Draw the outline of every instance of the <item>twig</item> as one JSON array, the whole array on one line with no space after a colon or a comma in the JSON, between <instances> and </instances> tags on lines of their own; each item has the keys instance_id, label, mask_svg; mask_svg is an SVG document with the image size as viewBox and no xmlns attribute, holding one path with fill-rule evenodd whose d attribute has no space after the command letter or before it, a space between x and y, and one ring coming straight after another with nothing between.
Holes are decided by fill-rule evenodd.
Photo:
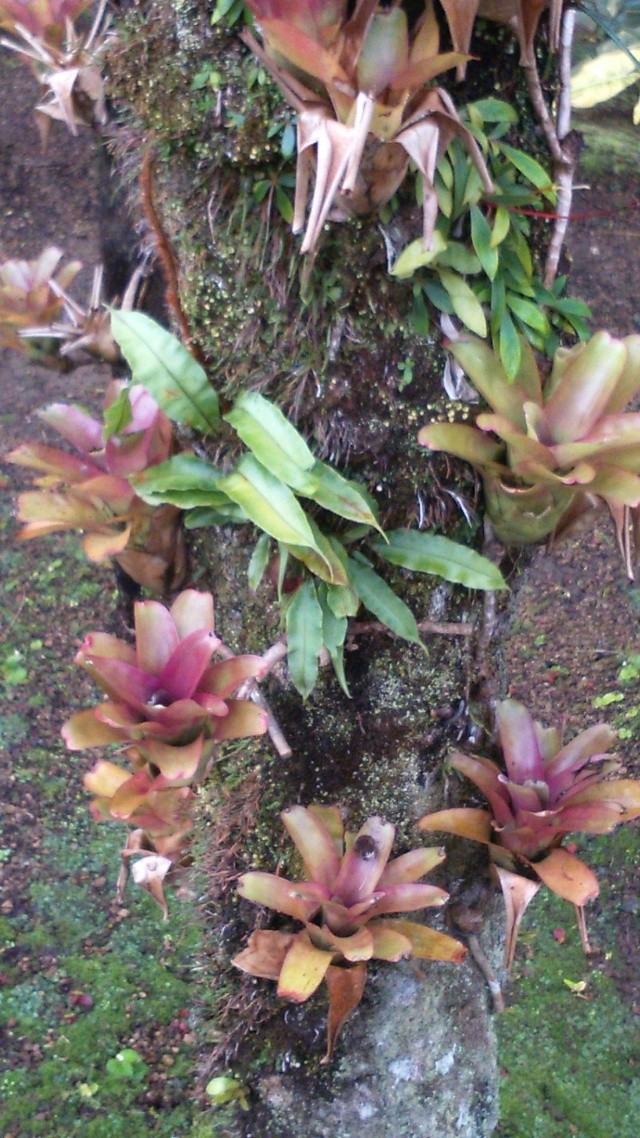
<instances>
[{"instance_id":1,"label":"twig","mask_svg":"<svg viewBox=\"0 0 640 1138\"><path fill-rule=\"evenodd\" d=\"M147 149L143 157L140 179L141 203L144 215L154 236L157 254L161 264L165 281L165 290L166 302L174 317L185 345L197 361L204 364L203 353L193 338L181 302L179 288L179 272L176 258L166 233L155 202L154 191L154 176L153 155L151 149Z\"/></svg>"},{"instance_id":2,"label":"twig","mask_svg":"<svg viewBox=\"0 0 640 1138\"><path fill-rule=\"evenodd\" d=\"M276 751L280 757L287 758L291 756L292 750L256 680L250 678L238 689L238 697L250 699L266 711L268 717L267 724L267 732ZM262 672L262 678L275 667L277 663L287 655L287 647L286 640L280 639L271 646L261 657L263 663ZM228 646L221 642L215 650L217 655L227 660L235 658L236 654Z\"/></svg>"},{"instance_id":3,"label":"twig","mask_svg":"<svg viewBox=\"0 0 640 1138\"><path fill-rule=\"evenodd\" d=\"M559 72L560 86L557 115L557 138L562 158L556 162L554 173L557 189L556 218L546 258L544 277L544 285L549 289L557 274L559 262L567 231L572 202L574 174L578 155L577 136L572 136L570 131L571 111L570 95L571 75L571 58L575 19L575 11L568 8L563 17L559 56Z\"/></svg>"}]
</instances>

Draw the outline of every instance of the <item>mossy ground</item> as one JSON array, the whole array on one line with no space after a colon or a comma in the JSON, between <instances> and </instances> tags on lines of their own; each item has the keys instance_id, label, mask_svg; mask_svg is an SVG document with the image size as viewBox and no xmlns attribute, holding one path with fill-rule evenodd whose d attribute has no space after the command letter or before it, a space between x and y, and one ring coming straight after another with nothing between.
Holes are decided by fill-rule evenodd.
<instances>
[{"instance_id":1,"label":"mossy ground","mask_svg":"<svg viewBox=\"0 0 640 1138\"><path fill-rule=\"evenodd\" d=\"M58 733L62 720L77 707L91 703L92 692L73 665L74 646L93 628L108 628L121 633L110 573L86 565L75 538L52 538L36 546L11 544L3 557L5 599L2 658L3 710L0 720L4 756L5 803L1 859L4 894L0 924L2 947L0 1014L4 1031L3 1070L0 1080L0 1130L6 1138L41 1138L55 1134L107 1137L188 1134L195 1111L196 1054L194 1029L198 1000L208 987L208 977L196 970L200 934L197 912L188 897L173 896L168 925L147 895L130 890L123 909L114 903L114 888L125 827L96 825L89 816L81 775L92 764L86 755L67 754ZM2 519L3 537L13 530L5 500ZM125 1048L134 1052L128 1063L115 1059Z\"/></svg>"},{"instance_id":2,"label":"mossy ground","mask_svg":"<svg viewBox=\"0 0 640 1138\"><path fill-rule=\"evenodd\" d=\"M500 1138L557 1138L561 1135L590 1138L636 1138L640 1105L640 1037L637 1027L638 1003L634 1009L632 993L618 984L624 966L619 935L625 916L637 944L637 869L640 862L640 830L626 829L582 844L581 852L601 879L601 898L587 910L589 930L595 951L592 959L584 958L570 905L544 890L535 898L525 919L509 1008L497 1023L502 1073Z\"/></svg>"}]
</instances>

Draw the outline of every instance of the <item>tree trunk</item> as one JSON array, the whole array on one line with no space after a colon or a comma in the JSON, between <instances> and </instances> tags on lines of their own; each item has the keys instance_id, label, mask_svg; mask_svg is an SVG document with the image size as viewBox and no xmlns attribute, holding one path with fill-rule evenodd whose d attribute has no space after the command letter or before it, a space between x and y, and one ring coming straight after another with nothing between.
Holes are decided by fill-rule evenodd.
<instances>
[{"instance_id":1,"label":"tree trunk","mask_svg":"<svg viewBox=\"0 0 640 1138\"><path fill-rule=\"evenodd\" d=\"M270 128L293 119L272 81L261 82L255 62L234 34L209 26L205 9L189 3L152 0L143 15L133 10L122 20L120 45L111 57L111 90L122 117L113 139L117 161L137 215L145 218L149 243L177 260L179 297L187 326L224 403L242 388L258 389L280 405L304 433L315 453L368 484L380 503L383 526L434 525L471 540L457 502L438 481L451 471L427 458L415 436L442 400L443 356L436 324L420 335L412 319L413 287L388 275L388 261L421 231L421 217L407 182L395 213L327 225L314 261L302 259L285 218L294 160L281 157L281 133ZM228 752L203 793L202 843L211 926L215 1050L206 1074L232 1070L250 1089L248 1114L230 1107L219 1134L305 1138L484 1138L496 1126L496 1056L486 983L473 962L371 966L364 1000L341 1034L332 1066L320 1067L326 1009L321 995L298 1007L276 1001L271 983L245 978L228 964L254 925L256 909L236 899L232 875L254 867L272 872L288 857L277 813L293 803L340 802L353 829L376 813L396 824L398 852L416 844L415 821L426 811L462 801L441 771L449 747L468 741L482 670L475 637L425 632L426 652L372 629L352 637L345 665L352 698L346 699L328 668L306 703L299 698L282 669L265 691L292 755L284 759L265 743ZM262 652L280 636L275 588L266 584L254 595L246 585L246 570L257 533L250 526L197 531L194 582L214 592L219 634L236 650ZM421 621L483 623L477 601L466 591L399 571L387 576ZM470 870L484 867L484 855L468 849L447 862L437 883L458 894ZM153 182L140 199L138 159L147 149L153 157ZM456 490L473 510L476 485L458 470ZM501 63L511 88L521 84L513 53ZM482 90L482 76L474 78L473 96L494 91L495 69ZM168 302L177 317L174 289L169 279ZM489 931L494 956L500 937Z\"/></svg>"}]
</instances>

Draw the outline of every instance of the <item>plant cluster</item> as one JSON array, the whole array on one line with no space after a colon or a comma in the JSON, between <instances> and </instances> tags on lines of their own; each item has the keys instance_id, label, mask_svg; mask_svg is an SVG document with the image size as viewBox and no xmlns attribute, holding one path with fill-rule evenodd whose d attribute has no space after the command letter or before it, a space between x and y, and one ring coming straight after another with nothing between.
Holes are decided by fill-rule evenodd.
<instances>
[{"instance_id":1,"label":"plant cluster","mask_svg":"<svg viewBox=\"0 0 640 1138\"><path fill-rule=\"evenodd\" d=\"M536 541L568 525L597 501L606 503L614 519L627 570L633 576L629 550L625 544L628 514L640 504L639 452L640 416L624 410L640 388L640 336L633 335L617 340L601 330L586 343L557 350L549 376L544 380L526 340L521 342L521 363L514 383L510 383L496 355L486 343L472 336L459 336L448 347L492 410L477 416L476 425L432 423L421 430L418 440L431 450L444 450L470 462L483 474L487 512L500 538L507 544Z\"/></svg>"},{"instance_id":2,"label":"plant cluster","mask_svg":"<svg viewBox=\"0 0 640 1138\"><path fill-rule=\"evenodd\" d=\"M394 275L414 278L414 318L426 316L425 300L494 343L463 333L452 340L450 350L491 408L472 425L433 423L422 428L419 442L470 461L483 475L488 515L504 542L534 541L564 526L595 499L609 505L621 536L640 501L640 417L623 409L640 388L640 336L617 341L602 331L575 348L557 348L549 378L542 377L530 343L549 354L558 330L583 333L584 309L561 296L563 281L544 289L533 270L525 209L555 200L554 186L538 162L503 140L515 113L494 98L472 105L463 120L445 89L428 85L451 67L463 74L476 15L508 23L519 38L522 66L535 73L534 38L541 14L550 7L552 44L557 43L562 0L441 0L455 51L442 53L435 6L364 0L247 0L261 36L242 35L297 113L297 163L292 227L305 231L302 252L314 250L326 219L370 211L389 202L413 162L419 172L424 234L396 259ZM76 451L23 443L7 459L40 472L37 487L17 500L23 538L76 528L91 561L112 557L135 581L151 589L179 589L187 571L181 516L189 528L251 523L261 532L249 564L249 584L274 581L285 625L290 679L305 699L314 686L323 652L331 658L340 686L349 694L343 656L349 621L364 607L393 634L424 648L414 613L373 567L377 560L486 591L506 587L498 567L473 550L423 529L386 529L370 490L321 460L282 410L257 391L243 391L222 408L204 368L177 339L146 316L123 309L95 321L97 299L69 337L95 347L98 334L117 344L132 371L131 383L110 385L103 423L74 405L54 404L40 414ZM185 856L196 793L226 743L270 731L270 713L251 696L279 654L235 655L218 639L211 593L186 588L169 607L150 599L134 605L135 644L101 631L88 634L75 660L105 693L101 703L70 716L61 732L69 750L112 748L84 777L94 819L122 821L132 828L123 853L122 889L128 873L167 911L163 879ZM275 980L281 996L300 1004L325 983L329 998L327 1062L340 1029L363 995L369 960L462 960L466 948L451 937L398 915L444 904L448 894L419 880L444 859L441 850L420 847L390 861L395 825L371 816L356 834L345 830L338 806L296 806L281 815L303 863L302 881L259 870L241 875L239 896L301 923L297 931L257 928L233 964L253 976ZM542 728L522 705L509 699L496 707L497 728L506 770L489 758L454 752L449 765L469 777L486 797L490 808L460 807L423 817L421 830L440 830L485 844L504 894L507 914L507 965L512 962L521 916L542 883L575 905L585 951L588 947L583 908L599 891L595 874L563 844L568 832L603 833L640 815L640 783L620 777L610 728L599 723L564 745L559 730ZM103 92L95 61L102 4L87 38L76 33L72 20L87 6L85 0L48 0L43 6L0 0L0 20L21 42L2 41L30 61L48 94L38 113L76 125L104 115ZM0 337L18 347L17 331L56 335L56 317L76 312L64 290L77 271L75 263L55 274L61 253L49 248L35 264L11 262L0 270ZM213 20L239 21L243 7L237 0L218 0ZM225 1080L211 1091L222 1101L244 1100L244 1086ZM285 217L282 183L265 181L253 197L271 194ZM176 453L173 423L200 441ZM219 464L209 461L207 445L215 440Z\"/></svg>"},{"instance_id":3,"label":"plant cluster","mask_svg":"<svg viewBox=\"0 0 640 1138\"><path fill-rule=\"evenodd\" d=\"M409 957L460 962L466 954L465 946L446 934L409 920L393 918L389 914L445 905L449 895L439 887L418 883L421 878L444 859L442 849L419 848L389 861L396 827L376 817L369 818L356 834L346 832L338 807L297 806L282 813L282 822L297 848L304 866L305 880L292 883L279 876L257 871L244 874L237 885L241 897L301 921L304 927L296 934L260 929L252 933L247 947L234 959L234 964L251 975L277 981L279 996L298 1003L306 1001L324 981L329 998L327 1051L323 1063L330 1060L340 1026L360 1001L367 978L367 961L374 959L395 962Z\"/></svg>"},{"instance_id":4,"label":"plant cluster","mask_svg":"<svg viewBox=\"0 0 640 1138\"><path fill-rule=\"evenodd\" d=\"M311 252L332 209L338 218L372 211L389 201L406 175L410 159L422 174L423 247L430 248L438 206L434 180L437 163L455 135L461 139L471 155L487 193L494 189L476 140L463 124L448 93L442 88L424 88L434 78L467 59L458 52L440 53L440 33L432 1L428 0L413 25L399 3L383 7L377 0L358 0L352 11L346 0L290 2L286 0L248 0L262 35L262 44L248 30L242 36L272 76L297 115L297 164L293 227L295 233L305 228L308 189L315 155L315 183L301 251Z\"/></svg>"},{"instance_id":5,"label":"plant cluster","mask_svg":"<svg viewBox=\"0 0 640 1138\"><path fill-rule=\"evenodd\" d=\"M512 104L490 97L467 105L463 116L483 152L495 190L487 196L476 170L456 138L438 164L435 180L439 211L431 246L427 251L420 240L413 241L401 251L391 270L395 277L412 281L413 293L412 323L419 334L427 334L430 322L427 304L447 316L457 318L465 328L483 338L490 332L493 347L508 379L514 381L522 360L521 337L525 336L535 349L550 357L560 345L560 337L568 334L588 338L589 307L577 298L563 296L567 277L559 277L549 288L544 285L536 269L530 244L531 218L557 208L557 191L546 170L537 160L508 141L510 129L517 127L518 115Z\"/></svg>"},{"instance_id":6,"label":"plant cluster","mask_svg":"<svg viewBox=\"0 0 640 1138\"><path fill-rule=\"evenodd\" d=\"M138 602L134 607L135 646L106 633L89 633L75 659L108 697L100 705L74 714L62 727L63 740L71 751L116 744L130 769L101 758L85 777L85 787L95 796L90 807L95 820L118 819L136 828L125 849L127 857L153 849L161 858L145 859L134 867L134 880L152 891L155 883L183 853L186 835L192 827L193 789L205 776L222 741L263 734L267 725L267 714L249 699L231 698L240 686L264 673L263 659L255 656L236 656L226 650L224 660L212 659L222 645L214 630L213 596L190 589L181 592L169 609L155 601Z\"/></svg>"},{"instance_id":7,"label":"plant cluster","mask_svg":"<svg viewBox=\"0 0 640 1138\"><path fill-rule=\"evenodd\" d=\"M19 537L29 539L60 531L73 530L83 532L82 545L88 559L99 562L112 557L135 582L156 591L181 585L186 575L187 557L180 512L174 505L151 507L133 491L129 478L133 473L166 460L174 448L172 424L143 386L114 380L107 391L104 424L79 407L65 404L53 404L39 412L40 418L74 447L76 454L42 444L23 444L5 456L6 461L42 472L35 482L39 489L18 495L17 516L24 525Z\"/></svg>"},{"instance_id":8,"label":"plant cluster","mask_svg":"<svg viewBox=\"0 0 640 1138\"><path fill-rule=\"evenodd\" d=\"M208 525L250 522L263 531L249 565L250 586L257 590L274 553L277 585L287 632L289 667L294 684L305 697L314 688L318 672L318 659L323 647L328 651L343 689L348 690L342 660L349 619L363 606L396 635L420 645L420 630L412 611L372 567L372 555L415 572L434 574L477 590L501 588L506 585L498 569L487 558L443 536L410 529L382 532L375 503L364 486L347 479L331 466L315 458L306 441L278 407L256 392L241 392L223 419L248 449L227 473L203 457L182 453L131 476L135 492L152 506L170 503L185 510L187 529ZM148 386L168 416L185 425L218 434L221 427L216 396L203 370L175 338L141 313L112 313L112 331L131 368L134 381ZM322 510L322 520L308 512L307 503Z\"/></svg>"},{"instance_id":9,"label":"plant cluster","mask_svg":"<svg viewBox=\"0 0 640 1138\"><path fill-rule=\"evenodd\" d=\"M0 346L23 352L29 351L27 342L19 333L32 324L47 324L58 318L64 308L61 292L69 286L80 270L82 264L76 261L70 262L62 268L58 267L63 256L62 250L54 246L49 246L33 261L9 260L0 264Z\"/></svg>"},{"instance_id":10,"label":"plant cluster","mask_svg":"<svg viewBox=\"0 0 640 1138\"><path fill-rule=\"evenodd\" d=\"M101 58L106 45L103 24L106 0L100 0L91 27L87 33L79 32L74 21L91 5L91 0L46 0L35 4L28 0L0 0L0 27L8 30L14 38L1 38L0 44L17 54L31 69L41 88L42 100L34 110L43 145L47 143L52 120L63 122L74 136L79 125L106 122L107 115L103 80L101 72Z\"/></svg>"},{"instance_id":11,"label":"plant cluster","mask_svg":"<svg viewBox=\"0 0 640 1138\"><path fill-rule=\"evenodd\" d=\"M497 733L506 771L486 757L455 752L448 759L450 766L472 780L488 801L490 810L471 807L455 808L424 816L418 824L422 831L443 831L486 844L504 896L507 919L505 962L509 968L513 960L520 923L526 908L542 884L575 905L584 951L590 952L583 911L586 902L598 896L598 883L594 873L562 844L567 834L579 832L597 834L610 832L615 826L640 816L640 780L607 778L621 769L616 757L608 753L615 740L615 733L604 723L597 724L563 745L561 733L558 728L543 728L519 702L507 699L496 706Z\"/></svg>"}]
</instances>

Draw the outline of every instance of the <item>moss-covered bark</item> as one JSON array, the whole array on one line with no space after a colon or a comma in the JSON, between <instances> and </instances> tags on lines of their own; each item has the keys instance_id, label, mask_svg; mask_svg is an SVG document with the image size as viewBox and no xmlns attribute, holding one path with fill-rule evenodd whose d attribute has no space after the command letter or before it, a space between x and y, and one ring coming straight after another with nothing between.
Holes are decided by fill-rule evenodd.
<instances>
[{"instance_id":1,"label":"moss-covered bark","mask_svg":"<svg viewBox=\"0 0 640 1138\"><path fill-rule=\"evenodd\" d=\"M121 24L119 45L111 59L111 90L123 117L115 140L121 171L138 172L126 163L131 150L154 149L156 206L179 265L182 304L212 380L225 399L245 386L259 389L277 401L303 429L316 451L366 480L379 499L384 525L410 525L419 514L449 525L462 522L452 499L441 491L416 440L417 428L439 405L442 358L434 336L419 337L410 323L412 287L388 276L388 247L398 250L420 231L421 219L408 181L393 214L327 226L315 262L303 262L277 203L291 186L294 159L282 157L280 141L292 114L234 34L208 25L206 8L169 0L153 0L143 15L133 10ZM305 705L283 676L271 679L267 693L294 754L290 760L275 759L267 747L230 753L203 798L211 839L225 848L203 853L211 874L212 952L221 969L219 1022L211 1027L221 1070L225 1065L225 1032L234 1043L232 1066L250 1087L252 1109L246 1117L239 1109L225 1133L253 1135L458 1135L474 1138L489 1134L495 1122L495 1059L483 985L471 966L434 965L418 980L406 965L374 969L370 994L344 1034L336 1067L320 1069L323 1001L286 1011L262 994L267 985L236 977L227 961L255 920L255 910L237 903L224 873L252 866L273 870L285 854L276 813L293 802L340 801L356 824L376 812L397 823L399 841L415 843L414 819L443 802L442 759L469 728L468 699L473 683L473 652L465 638L430 637L425 652L377 633L355 639L346 658L352 698L347 700L328 670ZM216 594L218 629L235 648L263 651L279 633L277 608L266 586L254 596L246 586L246 569L255 533L222 529L198 537L195 580ZM411 602L417 618L457 619L474 615L475 603L464 591L406 580L398 572L393 583ZM521 86L513 54L501 56L510 98ZM469 82L475 96L494 90L495 78L476 68ZM256 1024L244 1040L228 1010Z\"/></svg>"}]
</instances>

